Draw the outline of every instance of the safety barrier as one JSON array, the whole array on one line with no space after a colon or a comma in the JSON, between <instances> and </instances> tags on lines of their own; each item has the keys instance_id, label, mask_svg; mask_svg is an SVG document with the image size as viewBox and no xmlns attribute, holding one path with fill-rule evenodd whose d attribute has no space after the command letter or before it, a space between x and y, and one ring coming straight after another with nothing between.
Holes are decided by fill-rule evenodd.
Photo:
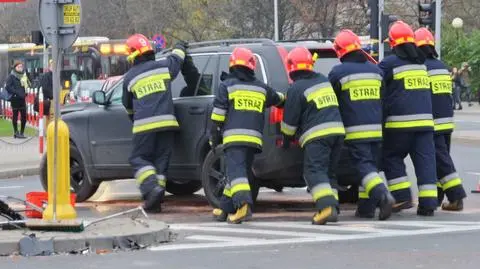
<instances>
[{"instance_id":1,"label":"safety barrier","mask_svg":"<svg viewBox=\"0 0 480 269\"><path fill-rule=\"evenodd\" d=\"M27 126L35 129L39 131L39 153L43 155L44 149L44 124L45 120L44 118L43 103L43 99L42 88L27 88L26 91L26 98L25 96L27 115ZM13 111L10 102L2 99L1 102L1 114L4 119L11 121L13 120ZM34 102L38 94L39 100L39 112L34 111ZM18 117L18 121L20 125L20 117ZM3 87L0 91L4 91Z\"/></svg>"}]
</instances>

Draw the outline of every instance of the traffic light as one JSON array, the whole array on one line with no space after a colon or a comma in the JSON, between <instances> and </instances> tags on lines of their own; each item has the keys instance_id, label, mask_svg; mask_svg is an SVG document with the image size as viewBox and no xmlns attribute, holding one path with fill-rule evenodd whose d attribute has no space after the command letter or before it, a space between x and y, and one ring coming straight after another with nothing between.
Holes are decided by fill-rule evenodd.
<instances>
[{"instance_id":1,"label":"traffic light","mask_svg":"<svg viewBox=\"0 0 480 269\"><path fill-rule=\"evenodd\" d=\"M435 31L435 27L436 7L436 1L428 1L428 3L423 3L422 4L420 0L418 2L419 16L418 20L420 25L428 28L433 31Z\"/></svg>"},{"instance_id":2,"label":"traffic light","mask_svg":"<svg viewBox=\"0 0 480 269\"><path fill-rule=\"evenodd\" d=\"M398 19L396 16L388 14L382 14L381 22L382 28L381 39L384 40L388 38L388 34L389 30L391 24L397 21Z\"/></svg>"}]
</instances>

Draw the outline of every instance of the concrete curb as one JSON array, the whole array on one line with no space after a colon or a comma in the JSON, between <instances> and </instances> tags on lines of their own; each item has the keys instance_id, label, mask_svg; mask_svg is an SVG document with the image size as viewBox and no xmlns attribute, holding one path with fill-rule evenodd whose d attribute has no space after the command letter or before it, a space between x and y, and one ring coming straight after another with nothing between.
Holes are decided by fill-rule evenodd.
<instances>
[{"instance_id":1,"label":"concrete curb","mask_svg":"<svg viewBox=\"0 0 480 269\"><path fill-rule=\"evenodd\" d=\"M40 171L39 165L35 165L37 166L30 166L19 168L8 169L4 169L0 170L0 180L3 179L11 179L20 178L23 176L31 176L38 175Z\"/></svg>"},{"instance_id":2,"label":"concrete curb","mask_svg":"<svg viewBox=\"0 0 480 269\"><path fill-rule=\"evenodd\" d=\"M172 241L175 234L169 230L169 226L165 223L160 221L148 219L141 219L133 220L129 218L116 218L104 222L98 223L88 227L82 232L78 233L70 232L52 232L30 231L18 230L0 231L0 256L12 255L20 253L19 241L30 234L34 234L38 241L43 242L53 241L54 254L69 253L81 253L87 249L90 253L118 250L129 250L132 243L142 248Z\"/></svg>"}]
</instances>

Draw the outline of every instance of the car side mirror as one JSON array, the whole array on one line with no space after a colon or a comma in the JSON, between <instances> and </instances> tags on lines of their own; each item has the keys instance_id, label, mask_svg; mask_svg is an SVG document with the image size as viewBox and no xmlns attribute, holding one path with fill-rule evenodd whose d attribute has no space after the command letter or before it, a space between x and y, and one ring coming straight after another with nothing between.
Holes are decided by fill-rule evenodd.
<instances>
[{"instance_id":1,"label":"car side mirror","mask_svg":"<svg viewBox=\"0 0 480 269\"><path fill-rule=\"evenodd\" d=\"M106 99L106 97L105 92L101 91L95 91L92 96L92 99L93 103L100 105L107 105L108 103Z\"/></svg>"}]
</instances>

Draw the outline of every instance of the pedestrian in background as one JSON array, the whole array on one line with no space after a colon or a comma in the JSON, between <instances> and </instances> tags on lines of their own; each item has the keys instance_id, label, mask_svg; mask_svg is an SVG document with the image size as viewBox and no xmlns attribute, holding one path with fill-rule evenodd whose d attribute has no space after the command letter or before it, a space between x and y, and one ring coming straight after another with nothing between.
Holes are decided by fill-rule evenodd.
<instances>
[{"instance_id":1,"label":"pedestrian in background","mask_svg":"<svg viewBox=\"0 0 480 269\"><path fill-rule=\"evenodd\" d=\"M46 126L47 127L53 116L53 110L51 110L51 105L53 98L53 74L52 70L53 66L53 60L50 60L47 68L46 72L40 75L35 85L35 89L36 88L42 89L43 99L43 112L46 117L45 126L44 130L47 130ZM39 113L39 96L37 95L35 99L34 106L34 110Z\"/></svg>"},{"instance_id":2,"label":"pedestrian in background","mask_svg":"<svg viewBox=\"0 0 480 269\"><path fill-rule=\"evenodd\" d=\"M12 95L10 100L13 113L12 123L14 132L14 138L25 139L24 132L27 118L26 103L25 97L26 95L25 86L29 87L28 86L28 77L27 80L24 71L24 67L22 62L16 61L13 66L13 69L7 79L6 86L6 90ZM19 133L17 124L18 118L20 112L21 127Z\"/></svg>"},{"instance_id":3,"label":"pedestrian in background","mask_svg":"<svg viewBox=\"0 0 480 269\"><path fill-rule=\"evenodd\" d=\"M462 91L464 91L467 97L467 101L469 106L473 105L471 101L472 97L472 93L470 76L472 71L471 68L467 62L463 62L461 68L458 73L459 73L460 79L460 83Z\"/></svg>"},{"instance_id":4,"label":"pedestrian in background","mask_svg":"<svg viewBox=\"0 0 480 269\"><path fill-rule=\"evenodd\" d=\"M452 68L451 76L453 84L453 109L456 110L457 108L457 103L458 105L458 110L462 110L461 97L460 99L461 93L461 88L460 77L458 73L458 69L455 67Z\"/></svg>"}]
</instances>

